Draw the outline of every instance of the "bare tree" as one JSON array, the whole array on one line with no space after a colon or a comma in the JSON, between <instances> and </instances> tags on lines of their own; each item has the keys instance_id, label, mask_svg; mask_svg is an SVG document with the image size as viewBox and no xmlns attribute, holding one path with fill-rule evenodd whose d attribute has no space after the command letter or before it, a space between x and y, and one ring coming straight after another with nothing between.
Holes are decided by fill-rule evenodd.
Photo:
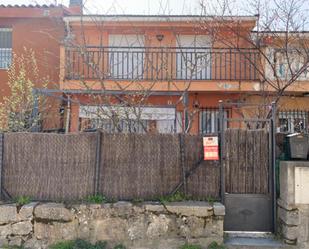
<instances>
[{"instance_id":1,"label":"bare tree","mask_svg":"<svg viewBox=\"0 0 309 249\"><path fill-rule=\"evenodd\" d=\"M3 101L0 104L0 129L3 131L11 131L16 132L37 130L44 119L47 119L50 108L49 104L44 96L37 96L32 92L36 85L40 85L46 88L49 80L48 77L40 77L39 71L34 51L33 50L24 48L23 52L19 55L13 54L13 59L8 71L8 83L10 94L4 97Z\"/></svg>"},{"instance_id":2,"label":"bare tree","mask_svg":"<svg viewBox=\"0 0 309 249\"><path fill-rule=\"evenodd\" d=\"M76 31L68 30L68 34L65 41L66 53L66 58L65 69L67 73L65 78L77 81L79 86L86 90L89 101L80 104L87 107L82 109L95 119L98 126L105 127L109 130L120 132L124 132L124 123L126 132L148 132L151 128L151 124L147 123L147 106L149 106L150 99L156 91L156 88L161 81L165 81L170 87L178 92L172 105L174 107L185 102L188 95L188 91L195 74L200 68L201 54L194 51L195 57L189 61L180 47L178 48L167 46L153 47L155 46L144 47L145 39L138 35L138 27L128 26L133 35L129 39L125 36L119 36L124 42L115 41L115 43L110 39L108 46L104 45L104 30L107 24L100 17L92 16L90 20L86 19L92 22L93 29L100 35L95 46L89 45L86 24L86 20L82 17L80 19L78 35ZM189 109L187 105L183 103L183 108L186 118L182 117L185 121L183 132L189 132L192 122L196 115L196 110ZM183 89L179 89L175 82L180 74L186 75ZM181 123L175 112L174 122L167 122L171 128L169 132L176 132L177 121ZM176 61L182 64L181 68L174 69ZM116 91L109 91L111 83ZM164 37L157 35L158 42ZM167 16L166 21L170 21ZM98 89L97 93L93 89ZM94 104L96 107L91 108ZM163 114L161 118L165 118Z\"/></svg>"},{"instance_id":3,"label":"bare tree","mask_svg":"<svg viewBox=\"0 0 309 249\"><path fill-rule=\"evenodd\" d=\"M256 85L256 89L262 97L263 104L274 102L280 105L280 99L286 94L287 90L299 87L300 81L308 78L309 52L308 34L305 29L308 27L308 11L307 1L303 0L293 0L289 1L279 0L264 1L266 0L253 0L249 1L242 13L244 13L256 16L257 22L253 32L244 29L239 15L235 16L234 7L229 0L217 1L202 1L201 4L202 13L207 16L212 15L213 22L211 23L201 20L201 25L212 31L213 37L221 46L238 51L240 56L236 59L241 61L243 68L243 73L249 69L245 67L254 67L254 71L257 75L258 85ZM253 113L261 117L269 117L270 113L270 108ZM244 47L251 50L245 53ZM228 22L225 16L230 16ZM221 30L225 30L225 32L218 32Z\"/></svg>"},{"instance_id":4,"label":"bare tree","mask_svg":"<svg viewBox=\"0 0 309 249\"><path fill-rule=\"evenodd\" d=\"M65 42L67 60L65 65L68 73L65 77L78 81L80 86L88 91L87 97L90 101L79 104L86 106L96 105L97 108L86 108L101 126L111 127L115 130L121 132L125 124L129 132L139 129L146 133L149 126L143 117L143 113L151 97L156 91L156 87L161 80L167 81L173 89L177 89L177 73L182 71L186 74L185 85L174 105L182 103L188 95L192 81L196 79L196 75L211 65L213 72L220 70L220 79L240 81L253 81L255 94L260 94L264 107L273 101L279 104L279 100L286 94L287 90L297 87L299 81L306 78L309 62L307 33L303 32L307 24L307 15L298 9L304 9L305 0L295 0L291 1L275 0L270 1L258 0L250 0L250 16L256 17L251 24L244 24L244 17L235 12L230 0L217 1L201 1L201 14L198 26L200 30L211 37L211 46L207 49L203 49L191 51L180 48L172 48L163 46L159 48L145 48L144 43L139 36L138 27L130 26L128 28L132 34L136 34L136 42L128 41L124 44L104 44L104 31L108 26L108 22L98 16L87 17L99 35L95 46L91 46L85 18L80 17L78 33L68 30L68 36ZM185 103L182 108L185 115L185 127L184 132L188 132L199 110L190 108ZM270 108L249 109L240 114L261 117L270 117ZM185 68L177 68L178 72L172 72L171 64L174 56L179 56L179 61L183 63ZM194 58L188 59L188 53L194 53ZM111 83L117 91L109 91ZM171 32L177 37L177 32L171 28ZM221 71L225 71L222 78ZM168 16L165 21L170 21ZM242 98L247 97L247 92Z\"/></svg>"}]
</instances>

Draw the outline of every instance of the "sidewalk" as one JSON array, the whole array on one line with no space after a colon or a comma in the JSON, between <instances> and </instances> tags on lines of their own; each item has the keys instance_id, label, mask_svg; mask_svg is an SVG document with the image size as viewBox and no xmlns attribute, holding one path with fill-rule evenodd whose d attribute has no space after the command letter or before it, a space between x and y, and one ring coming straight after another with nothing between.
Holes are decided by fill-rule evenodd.
<instances>
[{"instance_id":1,"label":"sidewalk","mask_svg":"<svg viewBox=\"0 0 309 249\"><path fill-rule=\"evenodd\" d=\"M253 237L255 236L250 237L246 236L228 235L228 236L225 240L225 245L227 249L280 249L299 249L295 246L290 246L285 244L281 241L277 240L272 236L274 235L267 235L259 237Z\"/></svg>"}]
</instances>

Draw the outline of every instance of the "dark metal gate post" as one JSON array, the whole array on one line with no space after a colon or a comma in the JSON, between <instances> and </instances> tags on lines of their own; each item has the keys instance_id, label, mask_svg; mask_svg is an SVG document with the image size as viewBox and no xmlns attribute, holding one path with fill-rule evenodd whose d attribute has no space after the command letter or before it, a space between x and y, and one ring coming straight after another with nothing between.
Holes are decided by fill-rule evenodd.
<instances>
[{"instance_id":1,"label":"dark metal gate post","mask_svg":"<svg viewBox=\"0 0 309 249\"><path fill-rule=\"evenodd\" d=\"M98 194L100 185L99 186L100 179L99 177L100 173L101 155L101 133L102 132L98 131L95 133L97 134L96 139L96 159L95 164L94 181L94 194L96 195Z\"/></svg>"},{"instance_id":2,"label":"dark metal gate post","mask_svg":"<svg viewBox=\"0 0 309 249\"><path fill-rule=\"evenodd\" d=\"M272 178L273 184L272 184L273 212L273 224L274 232L276 235L277 231L277 218L276 220L277 215L277 211L276 198L277 198L276 193L276 116L277 118L276 109L276 103L274 102L272 102L271 107L272 114L271 119L271 125L272 147L271 154L272 152L271 160L272 158Z\"/></svg>"},{"instance_id":3,"label":"dark metal gate post","mask_svg":"<svg viewBox=\"0 0 309 249\"><path fill-rule=\"evenodd\" d=\"M219 137L220 144L220 148L219 146L220 152L220 189L221 201L224 205L225 201L225 179L224 160L224 115L223 102L221 99L219 102L219 131L220 139Z\"/></svg>"}]
</instances>

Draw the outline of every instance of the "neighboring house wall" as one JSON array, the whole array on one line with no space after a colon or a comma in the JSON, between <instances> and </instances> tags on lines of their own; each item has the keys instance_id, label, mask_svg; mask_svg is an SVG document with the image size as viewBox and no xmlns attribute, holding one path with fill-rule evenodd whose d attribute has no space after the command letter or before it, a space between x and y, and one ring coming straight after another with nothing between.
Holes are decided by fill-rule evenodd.
<instances>
[{"instance_id":1,"label":"neighboring house wall","mask_svg":"<svg viewBox=\"0 0 309 249\"><path fill-rule=\"evenodd\" d=\"M10 29L12 39L9 43L12 52L11 59L15 53L18 56L24 52L24 48L33 50L38 67L39 79L48 78L48 88L59 89L59 72L60 66L59 62L60 46L63 40L65 33L65 27L62 18L67 11L62 7L50 6L30 6L26 7L18 6L0 6L0 28L6 28ZM47 120L44 120L44 129L57 129L61 128L59 112L59 107L61 103L57 98L49 98L45 108L48 113ZM8 84L8 72L3 63L0 63L2 67L0 69L0 82L1 86L0 97L0 101L11 93ZM42 82L34 82L36 88L43 88L43 79ZM0 39L0 45L9 41ZM11 62L7 57L6 62Z\"/></svg>"}]
</instances>

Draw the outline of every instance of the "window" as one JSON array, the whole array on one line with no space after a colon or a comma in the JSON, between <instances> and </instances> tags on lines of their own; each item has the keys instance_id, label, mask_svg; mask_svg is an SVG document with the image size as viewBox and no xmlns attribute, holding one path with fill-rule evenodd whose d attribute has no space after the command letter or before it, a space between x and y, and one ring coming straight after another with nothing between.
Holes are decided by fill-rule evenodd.
<instances>
[{"instance_id":1,"label":"window","mask_svg":"<svg viewBox=\"0 0 309 249\"><path fill-rule=\"evenodd\" d=\"M0 68L2 69L6 69L10 66L12 59L12 30L9 28L0 28Z\"/></svg>"},{"instance_id":2,"label":"window","mask_svg":"<svg viewBox=\"0 0 309 249\"><path fill-rule=\"evenodd\" d=\"M307 133L308 131L308 121L309 113L306 111L301 111L295 110L297 111L283 111L279 112L279 123L278 132L288 133L303 132Z\"/></svg>"},{"instance_id":3,"label":"window","mask_svg":"<svg viewBox=\"0 0 309 249\"><path fill-rule=\"evenodd\" d=\"M203 35L178 35L177 38L177 44L178 48L176 54L176 63L177 79L193 79L191 80L211 79L211 42L209 36Z\"/></svg>"},{"instance_id":4,"label":"window","mask_svg":"<svg viewBox=\"0 0 309 249\"><path fill-rule=\"evenodd\" d=\"M305 62L305 59L301 52L295 49L295 50L290 51L287 56L283 50L283 52L279 50L275 51L274 57L275 61L276 69L277 76L283 79L289 79L301 69ZM298 76L298 80L303 80L308 79L309 73L308 69L305 69L303 73ZM289 60L289 65L288 63ZM290 68L289 66L290 63Z\"/></svg>"},{"instance_id":5,"label":"window","mask_svg":"<svg viewBox=\"0 0 309 249\"><path fill-rule=\"evenodd\" d=\"M111 47L109 53L109 64L110 74L111 78L116 79L130 79L134 80L143 78L143 74L144 56L145 51L144 46L144 36L140 35L109 35L109 46Z\"/></svg>"},{"instance_id":6,"label":"window","mask_svg":"<svg viewBox=\"0 0 309 249\"><path fill-rule=\"evenodd\" d=\"M144 133L148 132L155 133L172 133L179 132L180 128L180 124L178 122L178 118L181 117L181 113L177 112L174 107L137 107L111 106L80 106L80 111L79 115L81 126L81 130L95 129L99 128L108 132L139 133Z\"/></svg>"},{"instance_id":7,"label":"window","mask_svg":"<svg viewBox=\"0 0 309 249\"><path fill-rule=\"evenodd\" d=\"M201 134L205 134L218 133L219 131L219 110L215 108L208 108L200 110L199 115L199 131ZM227 118L228 116L228 112L226 109L224 112L224 117ZM225 122L225 127L227 127L227 122Z\"/></svg>"},{"instance_id":8,"label":"window","mask_svg":"<svg viewBox=\"0 0 309 249\"><path fill-rule=\"evenodd\" d=\"M99 128L105 131L106 132L111 132L132 133L145 133L148 129L149 125L147 120L132 120L134 119L126 120L120 120L119 119L117 123L112 122L114 121L110 119L90 119L90 123L88 127L88 128L92 129L96 129Z\"/></svg>"}]
</instances>

